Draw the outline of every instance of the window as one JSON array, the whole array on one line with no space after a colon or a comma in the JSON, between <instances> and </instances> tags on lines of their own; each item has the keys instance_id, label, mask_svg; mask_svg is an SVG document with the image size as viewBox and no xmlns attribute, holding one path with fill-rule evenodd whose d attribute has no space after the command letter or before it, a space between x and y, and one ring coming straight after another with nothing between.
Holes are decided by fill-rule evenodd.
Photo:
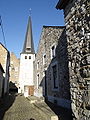
<instances>
[{"instance_id":1,"label":"window","mask_svg":"<svg viewBox=\"0 0 90 120\"><path fill-rule=\"evenodd\" d=\"M31 50L31 48L27 48L27 50Z\"/></svg>"},{"instance_id":2,"label":"window","mask_svg":"<svg viewBox=\"0 0 90 120\"><path fill-rule=\"evenodd\" d=\"M27 59L27 56L25 56L25 59Z\"/></svg>"},{"instance_id":3,"label":"window","mask_svg":"<svg viewBox=\"0 0 90 120\"><path fill-rule=\"evenodd\" d=\"M31 59L31 56L29 56L29 59Z\"/></svg>"},{"instance_id":4,"label":"window","mask_svg":"<svg viewBox=\"0 0 90 120\"><path fill-rule=\"evenodd\" d=\"M52 66L52 72L53 82L53 86L55 89L58 88L57 77L58 73L57 75L57 65L53 65L55 66Z\"/></svg>"},{"instance_id":5,"label":"window","mask_svg":"<svg viewBox=\"0 0 90 120\"><path fill-rule=\"evenodd\" d=\"M51 48L51 59L52 59L56 56L55 49L56 51L56 46L54 44Z\"/></svg>"},{"instance_id":6,"label":"window","mask_svg":"<svg viewBox=\"0 0 90 120\"><path fill-rule=\"evenodd\" d=\"M43 66L46 62L46 54L44 54L43 57Z\"/></svg>"},{"instance_id":7,"label":"window","mask_svg":"<svg viewBox=\"0 0 90 120\"><path fill-rule=\"evenodd\" d=\"M26 48L26 52L30 52L31 50L31 48Z\"/></svg>"},{"instance_id":8,"label":"window","mask_svg":"<svg viewBox=\"0 0 90 120\"><path fill-rule=\"evenodd\" d=\"M39 89L39 73L37 76L37 89Z\"/></svg>"},{"instance_id":9,"label":"window","mask_svg":"<svg viewBox=\"0 0 90 120\"><path fill-rule=\"evenodd\" d=\"M37 63L37 71L39 67L39 60Z\"/></svg>"}]
</instances>

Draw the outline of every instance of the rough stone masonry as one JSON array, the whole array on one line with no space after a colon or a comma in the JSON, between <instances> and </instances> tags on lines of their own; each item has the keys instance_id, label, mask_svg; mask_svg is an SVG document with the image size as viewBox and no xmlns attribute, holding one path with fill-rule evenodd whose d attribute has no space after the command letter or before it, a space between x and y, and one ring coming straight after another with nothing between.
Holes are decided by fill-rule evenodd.
<instances>
[{"instance_id":1,"label":"rough stone masonry","mask_svg":"<svg viewBox=\"0 0 90 120\"><path fill-rule=\"evenodd\" d=\"M72 104L72 110L75 118L72 119L81 120L90 120L90 0L65 0L67 1L62 0L57 4L57 8L60 9L64 9L65 20L66 24L66 30L68 47L68 51L69 67L70 85L71 96Z\"/></svg>"}]
</instances>

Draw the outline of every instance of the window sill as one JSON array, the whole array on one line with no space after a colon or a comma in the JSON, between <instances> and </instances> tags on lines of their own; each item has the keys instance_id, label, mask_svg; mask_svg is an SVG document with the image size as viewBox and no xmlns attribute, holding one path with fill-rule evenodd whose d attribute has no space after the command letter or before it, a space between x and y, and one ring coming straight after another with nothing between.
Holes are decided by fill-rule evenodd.
<instances>
[{"instance_id":1,"label":"window sill","mask_svg":"<svg viewBox=\"0 0 90 120\"><path fill-rule=\"evenodd\" d=\"M52 91L57 91L58 93L59 89L60 88L53 88Z\"/></svg>"}]
</instances>

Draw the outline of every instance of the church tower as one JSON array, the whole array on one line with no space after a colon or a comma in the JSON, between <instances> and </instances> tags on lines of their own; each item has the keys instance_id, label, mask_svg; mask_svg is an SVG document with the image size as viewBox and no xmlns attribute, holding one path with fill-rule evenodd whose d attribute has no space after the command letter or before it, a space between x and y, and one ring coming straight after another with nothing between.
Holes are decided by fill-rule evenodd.
<instances>
[{"instance_id":1,"label":"church tower","mask_svg":"<svg viewBox=\"0 0 90 120\"><path fill-rule=\"evenodd\" d=\"M29 16L27 28L25 39L25 40L22 52L21 51L20 61L20 65L19 80L19 87L18 91L19 93L23 93L26 98L28 95L32 95L34 94L34 90L33 75L33 69L34 69L33 65L34 67L33 63L35 59L34 42L33 44L32 28L31 17Z\"/></svg>"}]
</instances>

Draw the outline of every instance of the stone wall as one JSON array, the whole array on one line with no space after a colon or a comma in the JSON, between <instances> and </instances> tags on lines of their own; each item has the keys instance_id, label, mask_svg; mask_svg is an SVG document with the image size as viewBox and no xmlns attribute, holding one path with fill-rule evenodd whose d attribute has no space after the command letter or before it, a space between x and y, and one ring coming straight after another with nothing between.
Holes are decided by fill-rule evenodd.
<instances>
[{"instance_id":1,"label":"stone wall","mask_svg":"<svg viewBox=\"0 0 90 120\"><path fill-rule=\"evenodd\" d=\"M80 120L89 120L90 118L90 0L69 0L68 4L66 4L66 6L64 10L66 26L66 30L68 46L68 51L69 67L70 85L71 96L72 104L72 109L75 119Z\"/></svg>"},{"instance_id":2,"label":"stone wall","mask_svg":"<svg viewBox=\"0 0 90 120\"><path fill-rule=\"evenodd\" d=\"M12 52L10 55L10 82L14 83L16 86L17 87L18 87L19 81L19 70L20 60L16 57L14 53Z\"/></svg>"},{"instance_id":3,"label":"stone wall","mask_svg":"<svg viewBox=\"0 0 90 120\"><path fill-rule=\"evenodd\" d=\"M44 70L43 61L43 55L45 52L44 40L42 40L43 38L44 31L45 31L43 27L42 32L40 38L40 40L38 46L38 50L37 51L35 60L34 65L34 92L35 96L42 97L44 93L43 92L44 90L43 89L45 88L41 87L44 86L44 82L43 82L42 82L42 86L40 84L41 82L42 80L43 81L43 74ZM38 79L39 76L39 81Z\"/></svg>"},{"instance_id":4,"label":"stone wall","mask_svg":"<svg viewBox=\"0 0 90 120\"><path fill-rule=\"evenodd\" d=\"M3 77L4 75L4 83L3 94L7 93L9 89L9 73L10 59L10 54L8 50L0 43L0 62L3 68L5 73L4 73Z\"/></svg>"},{"instance_id":5,"label":"stone wall","mask_svg":"<svg viewBox=\"0 0 90 120\"><path fill-rule=\"evenodd\" d=\"M55 26L44 26L42 32L39 44L38 49L36 56L35 63L35 94L38 96L43 96L49 100L49 101L57 103L59 105L63 105L61 106L66 107L70 108L70 92L69 87L70 89L68 78L68 68L67 49L66 36L65 31L65 27ZM57 73L58 71L57 80L58 88L54 88L54 83L53 79L52 66L56 65L55 64L57 65ZM51 47L55 45L56 47L55 54L56 54L54 58L51 58ZM45 63L43 65L43 56L46 55ZM38 76L39 74L39 86L37 86ZM38 67L37 65L38 63ZM64 85L65 83L65 87Z\"/></svg>"},{"instance_id":6,"label":"stone wall","mask_svg":"<svg viewBox=\"0 0 90 120\"><path fill-rule=\"evenodd\" d=\"M7 51L2 45L1 43L0 45L0 62L4 70L5 71L6 71L6 67L7 55Z\"/></svg>"}]
</instances>

